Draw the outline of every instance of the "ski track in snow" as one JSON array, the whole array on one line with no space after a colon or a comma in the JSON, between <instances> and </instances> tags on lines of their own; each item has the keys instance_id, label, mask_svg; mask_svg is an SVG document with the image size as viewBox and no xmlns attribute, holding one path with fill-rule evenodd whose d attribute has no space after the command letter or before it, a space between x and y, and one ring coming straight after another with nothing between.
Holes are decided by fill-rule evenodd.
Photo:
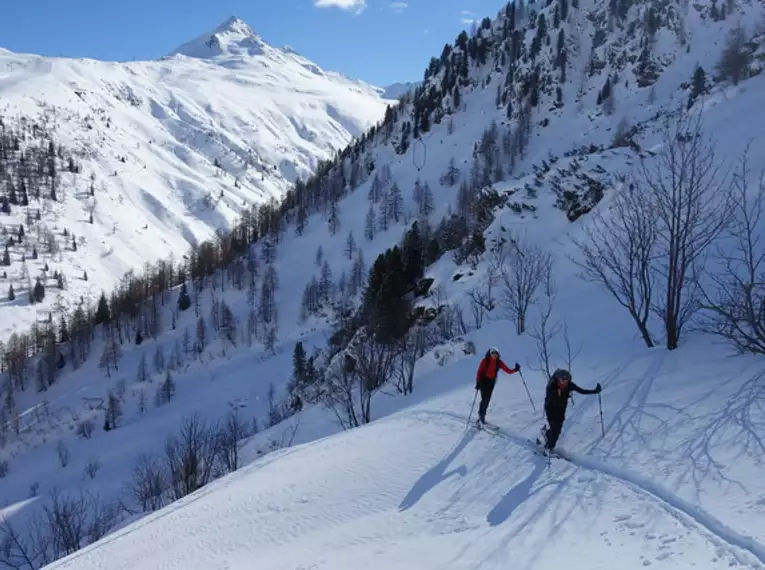
<instances>
[{"instance_id":1,"label":"ski track in snow","mask_svg":"<svg viewBox=\"0 0 765 570\"><path fill-rule=\"evenodd\" d=\"M704 528L708 539L719 548L723 548L736 558L739 563L748 565L754 568L765 568L765 545L749 536L742 535L703 509L679 497L658 483L628 470L616 467L589 457L561 450L557 450L562 459L579 468L595 471L614 479L658 501L666 511L686 526L692 525ZM497 425L496 436L536 452L539 450L526 438L509 432ZM466 430L470 428L468 416L444 411L419 411L415 414L431 414L450 418L464 422L466 426ZM747 552L748 556L742 555L741 550Z\"/></svg>"}]
</instances>

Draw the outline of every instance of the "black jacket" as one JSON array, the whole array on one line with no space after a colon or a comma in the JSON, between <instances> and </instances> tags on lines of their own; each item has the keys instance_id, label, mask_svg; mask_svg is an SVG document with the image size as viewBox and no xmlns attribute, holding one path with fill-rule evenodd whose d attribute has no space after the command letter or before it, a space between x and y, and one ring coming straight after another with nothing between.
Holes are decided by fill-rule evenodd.
<instances>
[{"instance_id":1,"label":"black jacket","mask_svg":"<svg viewBox=\"0 0 765 570\"><path fill-rule=\"evenodd\" d=\"M547 385L545 401L545 408L561 408L566 409L568 401L571 391L587 395L596 394L598 390L589 390L581 388L572 381L569 381L567 388L561 388L558 384L557 380L552 379Z\"/></svg>"}]
</instances>

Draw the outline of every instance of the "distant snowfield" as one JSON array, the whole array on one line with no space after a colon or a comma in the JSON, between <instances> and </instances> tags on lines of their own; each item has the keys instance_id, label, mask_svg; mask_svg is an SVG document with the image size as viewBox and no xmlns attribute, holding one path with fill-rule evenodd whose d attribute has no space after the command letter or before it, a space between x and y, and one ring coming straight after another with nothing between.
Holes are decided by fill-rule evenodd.
<instances>
[{"instance_id":1,"label":"distant snowfield","mask_svg":"<svg viewBox=\"0 0 765 570\"><path fill-rule=\"evenodd\" d=\"M47 260L51 275L56 268L64 272L70 284L63 296L65 305L112 290L125 273L172 254L178 259L194 244L213 236L216 229L228 229L249 206L282 196L298 176L306 178L321 160L328 159L383 117L386 106L397 102L382 98L382 89L322 69L293 51L268 46L241 20L232 19L211 33L180 47L175 54L157 61L122 63L54 58L0 51L0 116L12 126L19 115L46 123L57 142L80 154L84 171L76 178L62 173L61 201L42 220L59 234L66 228L80 240L78 254L52 258L41 255L40 264L29 262L32 278ZM41 304L31 308L27 303L0 304L0 339L6 339L11 331L25 331L36 319L45 317L57 301L53 293ZM3 217L2 223L13 229L25 220L20 207L10 219ZM205 43L216 37L220 48L212 51ZM21 269L19 263L8 271L12 281ZM88 196L91 174L94 178L95 198ZM94 210L94 224L88 224L90 210Z\"/></svg>"}]
</instances>

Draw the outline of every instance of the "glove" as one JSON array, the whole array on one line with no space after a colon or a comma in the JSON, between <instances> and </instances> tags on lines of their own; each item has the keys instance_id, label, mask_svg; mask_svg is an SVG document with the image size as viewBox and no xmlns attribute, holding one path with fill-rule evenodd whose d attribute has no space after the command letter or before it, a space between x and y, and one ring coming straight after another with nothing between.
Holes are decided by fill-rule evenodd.
<instances>
[{"instance_id":1,"label":"glove","mask_svg":"<svg viewBox=\"0 0 765 570\"><path fill-rule=\"evenodd\" d=\"M520 364L516 362L515 365L515 372L519 372L521 368Z\"/></svg>"},{"instance_id":2,"label":"glove","mask_svg":"<svg viewBox=\"0 0 765 570\"><path fill-rule=\"evenodd\" d=\"M598 394L602 391L602 388L600 383L598 383L595 388L595 393Z\"/></svg>"},{"instance_id":3,"label":"glove","mask_svg":"<svg viewBox=\"0 0 765 570\"><path fill-rule=\"evenodd\" d=\"M475 386L475 390L479 390L479 383L480 382L476 381Z\"/></svg>"}]
</instances>

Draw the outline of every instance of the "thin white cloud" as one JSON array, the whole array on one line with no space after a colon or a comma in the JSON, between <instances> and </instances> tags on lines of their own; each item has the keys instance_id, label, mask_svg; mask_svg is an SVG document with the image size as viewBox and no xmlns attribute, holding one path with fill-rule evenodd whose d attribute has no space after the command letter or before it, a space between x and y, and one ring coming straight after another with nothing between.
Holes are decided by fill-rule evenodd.
<instances>
[{"instance_id":1,"label":"thin white cloud","mask_svg":"<svg viewBox=\"0 0 765 570\"><path fill-rule=\"evenodd\" d=\"M475 15L474 13L468 10L463 10L461 11L462 19L461 17L461 22L468 25L472 24L476 21L474 17Z\"/></svg>"},{"instance_id":2,"label":"thin white cloud","mask_svg":"<svg viewBox=\"0 0 765 570\"><path fill-rule=\"evenodd\" d=\"M318 8L330 8L332 7L342 9L340 10L354 11L358 13L362 12L366 7L366 0L314 0L314 6Z\"/></svg>"},{"instance_id":3,"label":"thin white cloud","mask_svg":"<svg viewBox=\"0 0 765 570\"><path fill-rule=\"evenodd\" d=\"M402 14L408 7L408 3L401 1L393 1L395 2L390 2L389 7L397 14Z\"/></svg>"}]
</instances>

